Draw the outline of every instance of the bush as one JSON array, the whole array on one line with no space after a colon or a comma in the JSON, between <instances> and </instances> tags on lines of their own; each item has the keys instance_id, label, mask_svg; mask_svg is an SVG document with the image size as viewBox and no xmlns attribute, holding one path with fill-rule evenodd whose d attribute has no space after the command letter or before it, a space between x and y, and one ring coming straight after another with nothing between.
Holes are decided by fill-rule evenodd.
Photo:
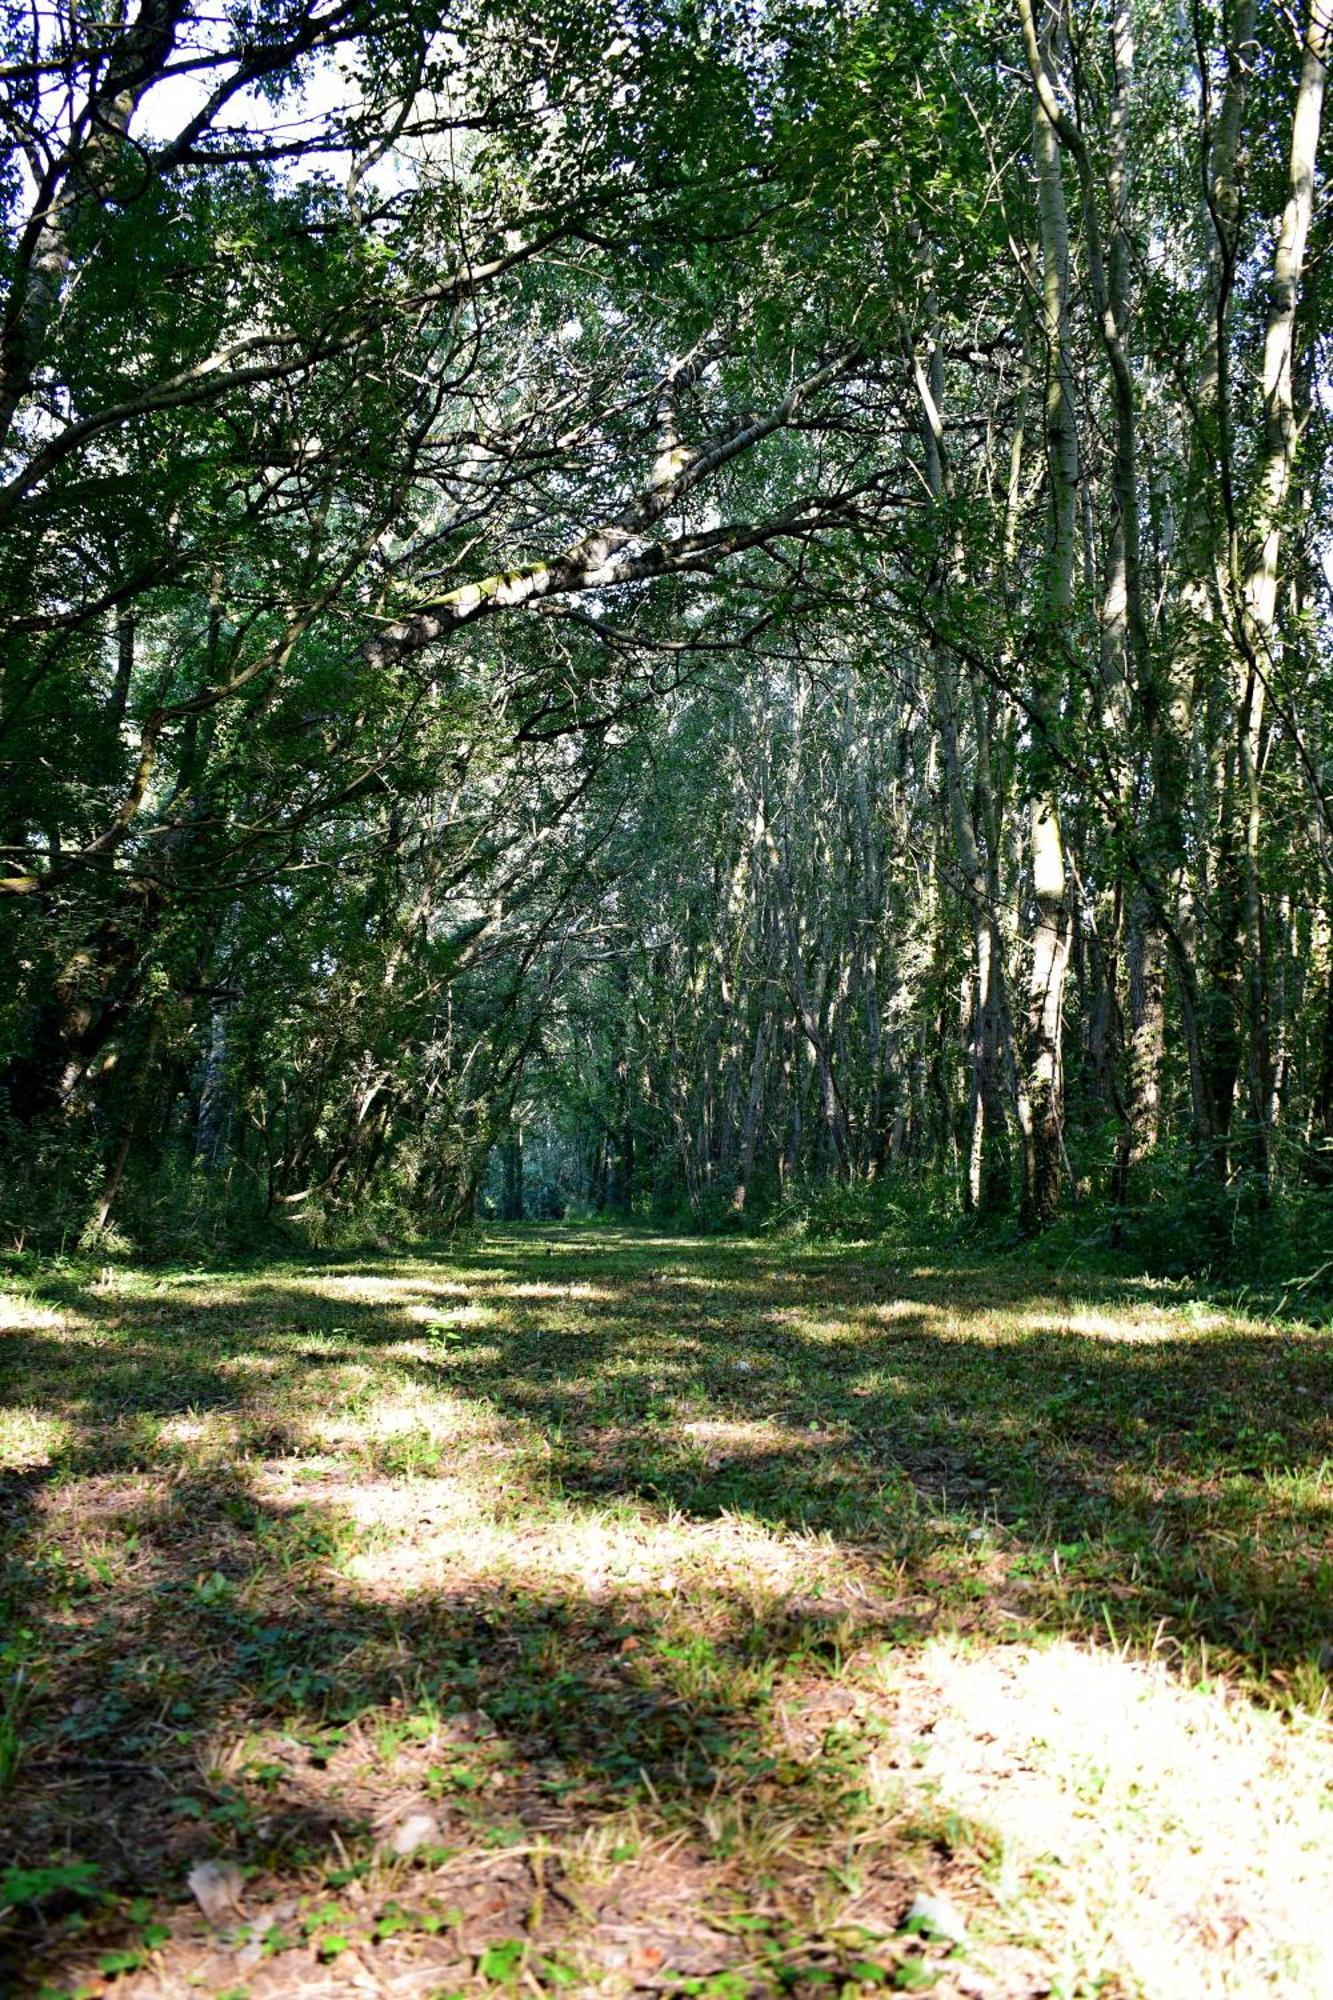
<instances>
[{"instance_id":1,"label":"bush","mask_svg":"<svg viewBox=\"0 0 1333 2000\"><path fill-rule=\"evenodd\" d=\"M12 1252L30 1248L46 1254L60 1254L77 1246L94 1211L105 1174L99 1152L86 1128L26 1127L7 1117L0 1124L0 1245Z\"/></svg>"},{"instance_id":2,"label":"bush","mask_svg":"<svg viewBox=\"0 0 1333 2000\"><path fill-rule=\"evenodd\" d=\"M809 1179L789 1184L765 1214L763 1225L766 1232L800 1239L881 1241L886 1238L919 1243L932 1238L957 1219L951 1190L938 1180L908 1180L895 1175L849 1181Z\"/></svg>"}]
</instances>

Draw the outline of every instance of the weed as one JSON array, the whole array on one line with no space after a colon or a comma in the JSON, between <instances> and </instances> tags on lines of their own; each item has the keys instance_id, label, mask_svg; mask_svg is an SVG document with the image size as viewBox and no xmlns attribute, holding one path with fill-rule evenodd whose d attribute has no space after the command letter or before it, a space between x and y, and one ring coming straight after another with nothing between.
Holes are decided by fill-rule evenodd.
<instances>
[{"instance_id":1,"label":"weed","mask_svg":"<svg viewBox=\"0 0 1333 2000\"><path fill-rule=\"evenodd\" d=\"M23 1665L19 1663L8 1670L7 1683L0 1698L0 1797L9 1791L16 1782L25 1752L24 1719L28 1703L29 1693Z\"/></svg>"}]
</instances>

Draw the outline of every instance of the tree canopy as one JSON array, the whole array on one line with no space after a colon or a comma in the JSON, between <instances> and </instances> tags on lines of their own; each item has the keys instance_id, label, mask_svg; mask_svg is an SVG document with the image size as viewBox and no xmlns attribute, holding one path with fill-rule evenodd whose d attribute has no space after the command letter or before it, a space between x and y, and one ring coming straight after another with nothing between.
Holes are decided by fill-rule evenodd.
<instances>
[{"instance_id":1,"label":"tree canopy","mask_svg":"<svg viewBox=\"0 0 1333 2000\"><path fill-rule=\"evenodd\" d=\"M0 25L0 520L0 950L0 1225L13 1243L240 1233L266 1219L430 1229L465 1221L479 1206L686 1211L710 1225L893 1188L1040 1231L1078 1201L1187 1257L1323 1217L1333 1168L1333 905L1330 900L1328 1L888 0L463 0L241 0L223 13L143 0L137 6L9 8Z\"/></svg>"}]
</instances>

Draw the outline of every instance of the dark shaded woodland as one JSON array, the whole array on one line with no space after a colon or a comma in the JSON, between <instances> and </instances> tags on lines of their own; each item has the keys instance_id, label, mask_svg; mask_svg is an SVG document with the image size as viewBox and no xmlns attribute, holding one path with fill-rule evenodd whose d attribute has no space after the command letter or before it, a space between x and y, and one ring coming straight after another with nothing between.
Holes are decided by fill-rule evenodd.
<instances>
[{"instance_id":1,"label":"dark shaded woodland","mask_svg":"<svg viewBox=\"0 0 1333 2000\"><path fill-rule=\"evenodd\" d=\"M0 771L0 1232L11 1249L225 1246L278 1229L438 1233L480 1213L874 1220L873 1197L1045 1230L1072 1210L1149 1262L1314 1270L1327 1247L1333 1069L1329 781L1327 7L1238 0L1138 7L1085 0L531 6L286 1L211 16L168 0L124 12L39 8L3 23Z\"/></svg>"}]
</instances>

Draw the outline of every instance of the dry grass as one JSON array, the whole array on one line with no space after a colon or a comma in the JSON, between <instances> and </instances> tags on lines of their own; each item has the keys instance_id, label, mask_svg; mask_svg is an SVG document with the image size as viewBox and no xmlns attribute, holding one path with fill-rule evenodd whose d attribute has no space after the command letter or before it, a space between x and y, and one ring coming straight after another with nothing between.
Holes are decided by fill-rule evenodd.
<instances>
[{"instance_id":1,"label":"dry grass","mask_svg":"<svg viewBox=\"0 0 1333 2000\"><path fill-rule=\"evenodd\" d=\"M931 1987L938 1995L1313 1996L1333 1991L1326 1651L1333 1624L1329 1341L1319 1332L1247 1320L1144 1284L1052 1281L1016 1265L904 1267L872 1255L575 1231L505 1233L465 1254L216 1273L48 1273L13 1285L1 1321L4 1527L0 1944L14 1991L87 1996L629 1992L846 1994ZM210 1924L185 1885L199 1860L235 1864L235 1898ZM919 1889L949 1898L963 1941L902 1928Z\"/></svg>"}]
</instances>

